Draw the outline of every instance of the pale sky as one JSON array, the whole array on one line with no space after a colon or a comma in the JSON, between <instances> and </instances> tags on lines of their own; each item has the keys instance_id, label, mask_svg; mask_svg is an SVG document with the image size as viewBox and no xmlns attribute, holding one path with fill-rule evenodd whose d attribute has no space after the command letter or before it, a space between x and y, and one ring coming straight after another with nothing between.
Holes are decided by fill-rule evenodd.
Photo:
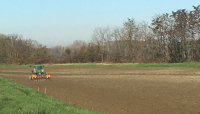
<instances>
[{"instance_id":1,"label":"pale sky","mask_svg":"<svg viewBox=\"0 0 200 114\"><path fill-rule=\"evenodd\" d=\"M49 47L60 45L65 46L71 44L76 40L85 40L86 42L90 42L94 29L99 27L103 28L108 26L112 28L113 27L121 27L126 20L127 22L127 18L133 18L136 22L140 22L144 21L150 24L153 16L157 14L170 13L179 9L193 10L192 6L196 6L200 5L199 0L0 0L0 32L6 35L11 34L22 34L24 39L29 39L36 40L40 43Z\"/></svg>"}]
</instances>

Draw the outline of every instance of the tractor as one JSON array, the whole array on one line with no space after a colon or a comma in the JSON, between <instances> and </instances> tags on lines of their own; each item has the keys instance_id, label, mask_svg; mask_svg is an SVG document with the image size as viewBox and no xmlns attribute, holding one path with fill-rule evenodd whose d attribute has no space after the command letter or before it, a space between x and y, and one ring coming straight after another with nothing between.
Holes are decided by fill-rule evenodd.
<instances>
[{"instance_id":1,"label":"tractor","mask_svg":"<svg viewBox=\"0 0 200 114\"><path fill-rule=\"evenodd\" d=\"M49 80L50 79L50 75L45 73L47 72L44 70L44 66L40 65L33 65L33 69L30 74L29 78L32 80L40 80L44 79Z\"/></svg>"}]
</instances>

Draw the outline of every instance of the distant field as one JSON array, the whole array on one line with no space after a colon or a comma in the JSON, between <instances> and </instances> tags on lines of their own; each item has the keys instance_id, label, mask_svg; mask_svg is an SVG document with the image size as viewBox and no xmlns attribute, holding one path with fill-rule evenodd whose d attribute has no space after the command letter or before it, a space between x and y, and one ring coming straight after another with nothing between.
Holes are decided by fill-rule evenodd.
<instances>
[{"instance_id":1,"label":"distant field","mask_svg":"<svg viewBox=\"0 0 200 114\"><path fill-rule=\"evenodd\" d=\"M0 77L0 114L67 114L102 114L97 112L86 110L88 109L83 109L74 105L68 104L61 101L55 98L49 96L43 93L37 92L35 89L26 87L7 79Z\"/></svg>"},{"instance_id":2,"label":"distant field","mask_svg":"<svg viewBox=\"0 0 200 114\"><path fill-rule=\"evenodd\" d=\"M200 63L198 62L188 62L184 63L76 63L60 64L44 64L45 67L119 67L136 68L200 68ZM0 65L0 68L26 68L30 67L30 65Z\"/></svg>"}]
</instances>

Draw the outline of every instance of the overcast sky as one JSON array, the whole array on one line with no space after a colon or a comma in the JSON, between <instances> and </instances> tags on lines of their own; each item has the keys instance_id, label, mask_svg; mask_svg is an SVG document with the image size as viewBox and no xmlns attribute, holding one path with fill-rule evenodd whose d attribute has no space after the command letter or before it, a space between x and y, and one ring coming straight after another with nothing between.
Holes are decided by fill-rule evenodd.
<instances>
[{"instance_id":1,"label":"overcast sky","mask_svg":"<svg viewBox=\"0 0 200 114\"><path fill-rule=\"evenodd\" d=\"M23 35L23 38L26 39L30 38L31 39L36 40L40 43L49 47L60 45L65 46L71 44L76 40L81 40L90 41L94 29L98 27L119 27L129 18L133 18L136 22L140 22L144 21L150 23L153 16L157 14L170 13L179 9L183 9L192 10L192 5L197 6L200 4L199 0L0 0L0 33L7 34L19 34Z\"/></svg>"}]
</instances>

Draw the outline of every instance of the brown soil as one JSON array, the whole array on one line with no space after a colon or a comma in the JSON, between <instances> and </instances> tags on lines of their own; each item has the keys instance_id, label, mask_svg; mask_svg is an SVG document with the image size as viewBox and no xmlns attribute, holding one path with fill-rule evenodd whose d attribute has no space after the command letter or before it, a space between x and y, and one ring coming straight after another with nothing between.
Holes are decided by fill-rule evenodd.
<instances>
[{"instance_id":1,"label":"brown soil","mask_svg":"<svg viewBox=\"0 0 200 114\"><path fill-rule=\"evenodd\" d=\"M45 92L46 87L46 94L53 96L63 101L68 102L87 109L98 111L109 114L156 114L154 113L163 114L181 114L179 113L188 114L190 113L197 114L200 112L200 69L180 69L174 68L164 69L160 68L154 69L153 68L149 69L139 68L141 69L131 68L88 68L57 67L53 68L46 68L46 70L52 77L52 79L48 81L32 81L28 79L29 73L32 70L28 68L6 68L0 69L0 76L13 80L23 85L34 88L41 92Z\"/></svg>"}]
</instances>

